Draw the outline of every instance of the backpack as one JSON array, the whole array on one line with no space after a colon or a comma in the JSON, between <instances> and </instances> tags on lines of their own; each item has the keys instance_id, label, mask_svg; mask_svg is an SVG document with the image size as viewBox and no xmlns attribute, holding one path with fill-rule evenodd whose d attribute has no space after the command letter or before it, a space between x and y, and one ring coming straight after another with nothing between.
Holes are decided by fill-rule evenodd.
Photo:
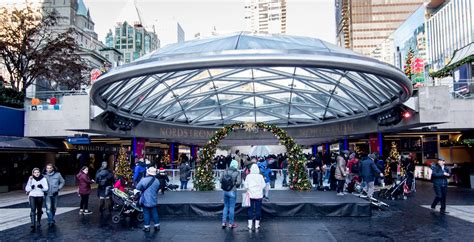
<instances>
[{"instance_id":1,"label":"backpack","mask_svg":"<svg viewBox=\"0 0 474 242\"><path fill-rule=\"evenodd\" d=\"M360 170L360 161L358 161L352 165L351 170L352 173L359 174Z\"/></svg>"},{"instance_id":2,"label":"backpack","mask_svg":"<svg viewBox=\"0 0 474 242\"><path fill-rule=\"evenodd\" d=\"M97 181L96 181L100 187L105 187L107 184L107 176L102 173L104 172L100 171L98 178L97 176Z\"/></svg>"},{"instance_id":3,"label":"backpack","mask_svg":"<svg viewBox=\"0 0 474 242\"><path fill-rule=\"evenodd\" d=\"M225 172L221 180L221 189L225 191L231 191L234 186L234 183L232 175L227 172Z\"/></svg>"}]
</instances>

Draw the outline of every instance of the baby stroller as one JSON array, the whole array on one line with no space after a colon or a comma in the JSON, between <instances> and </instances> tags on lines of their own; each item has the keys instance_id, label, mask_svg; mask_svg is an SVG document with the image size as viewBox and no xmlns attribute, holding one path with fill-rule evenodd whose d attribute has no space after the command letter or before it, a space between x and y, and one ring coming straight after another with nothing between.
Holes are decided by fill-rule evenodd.
<instances>
[{"instance_id":1,"label":"baby stroller","mask_svg":"<svg viewBox=\"0 0 474 242\"><path fill-rule=\"evenodd\" d=\"M347 191L350 193L354 193L361 194L363 190L363 188L361 184L361 178L360 180L359 176L355 175L349 183L348 183L347 187Z\"/></svg>"},{"instance_id":2,"label":"baby stroller","mask_svg":"<svg viewBox=\"0 0 474 242\"><path fill-rule=\"evenodd\" d=\"M380 190L379 195L380 198L395 200L396 199L401 199L406 200L411 191L410 191L409 187L407 183L408 177L406 176L399 180L395 180L389 188L384 189Z\"/></svg>"},{"instance_id":3,"label":"baby stroller","mask_svg":"<svg viewBox=\"0 0 474 242\"><path fill-rule=\"evenodd\" d=\"M119 213L112 216L112 223L119 223L124 216L130 217L134 216L138 222L143 222L144 218L142 207L138 206L138 202L139 196L130 195L124 192L123 192L116 188L112 189L112 198L115 204L119 206Z\"/></svg>"}]
</instances>

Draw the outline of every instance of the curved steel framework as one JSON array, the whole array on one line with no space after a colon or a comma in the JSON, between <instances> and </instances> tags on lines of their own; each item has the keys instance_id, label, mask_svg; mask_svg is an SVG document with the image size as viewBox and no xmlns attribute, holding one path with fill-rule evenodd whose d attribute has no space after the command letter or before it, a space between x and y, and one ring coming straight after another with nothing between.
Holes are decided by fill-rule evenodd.
<instances>
[{"instance_id":1,"label":"curved steel framework","mask_svg":"<svg viewBox=\"0 0 474 242\"><path fill-rule=\"evenodd\" d=\"M353 54L352 58L343 49L344 56L335 56L335 52L328 51L324 54L305 53L302 59L300 51L297 57L287 56L293 49L287 49L285 53L245 55L222 53L196 57L166 57L158 55L154 58L147 57L132 65L122 67L107 74L95 83L92 92L94 102L103 108L134 119L180 125L217 127L237 122L262 122L276 124L280 126L305 126L350 119L380 112L408 99L411 94L411 88L408 80L395 68L370 59ZM168 53L165 48L161 53Z\"/></svg>"}]
</instances>

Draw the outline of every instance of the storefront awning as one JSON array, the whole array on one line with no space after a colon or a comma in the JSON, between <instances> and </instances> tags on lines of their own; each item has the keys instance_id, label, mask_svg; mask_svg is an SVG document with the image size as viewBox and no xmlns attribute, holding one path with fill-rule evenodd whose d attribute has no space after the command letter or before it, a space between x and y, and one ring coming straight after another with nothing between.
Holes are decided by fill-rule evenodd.
<instances>
[{"instance_id":1,"label":"storefront awning","mask_svg":"<svg viewBox=\"0 0 474 242\"><path fill-rule=\"evenodd\" d=\"M0 136L0 151L4 151L27 150L33 150L37 151L46 150L55 150L59 149L59 148L44 141L37 139L24 137L6 136Z\"/></svg>"},{"instance_id":2,"label":"storefront awning","mask_svg":"<svg viewBox=\"0 0 474 242\"><path fill-rule=\"evenodd\" d=\"M473 42L468 45L462 48L455 51L451 60L445 67L438 71L431 74L432 77L444 77L450 75L452 71L458 67L470 62L474 61L474 42Z\"/></svg>"}]
</instances>

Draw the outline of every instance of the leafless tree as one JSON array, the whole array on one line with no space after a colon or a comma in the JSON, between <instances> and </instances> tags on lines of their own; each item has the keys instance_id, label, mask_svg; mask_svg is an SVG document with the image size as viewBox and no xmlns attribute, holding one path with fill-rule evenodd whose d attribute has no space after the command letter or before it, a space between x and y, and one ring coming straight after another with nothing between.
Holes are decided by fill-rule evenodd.
<instances>
[{"instance_id":1,"label":"leafless tree","mask_svg":"<svg viewBox=\"0 0 474 242\"><path fill-rule=\"evenodd\" d=\"M25 93L28 86L32 85L36 79L43 79L56 84L50 86L56 86L60 85L69 88L78 88L86 82L83 73L87 72L87 66L78 54L79 47L74 38L74 31L72 28L66 29L61 29L59 23L62 18L55 10L46 12L42 9L36 8L28 4L22 8L10 8L4 7L0 8L0 56L9 76L6 81L13 89Z\"/></svg>"}]
</instances>

